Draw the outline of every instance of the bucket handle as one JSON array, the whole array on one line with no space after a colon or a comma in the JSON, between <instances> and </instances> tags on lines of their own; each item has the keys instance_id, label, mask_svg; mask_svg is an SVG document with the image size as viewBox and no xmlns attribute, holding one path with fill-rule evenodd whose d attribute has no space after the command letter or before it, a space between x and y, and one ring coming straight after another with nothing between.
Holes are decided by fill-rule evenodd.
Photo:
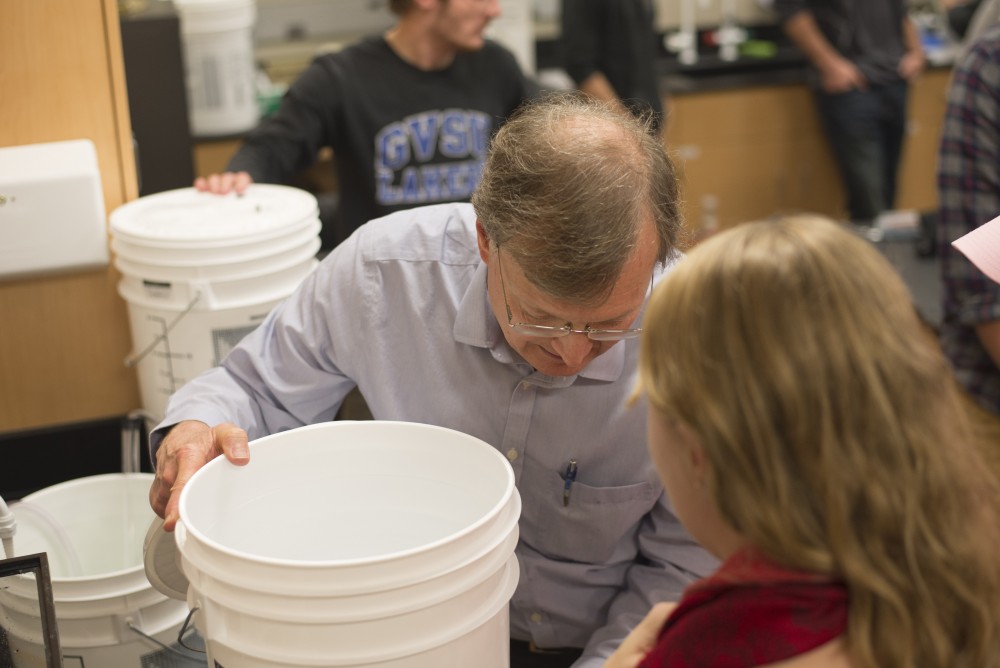
<instances>
[{"instance_id":1,"label":"bucket handle","mask_svg":"<svg viewBox=\"0 0 1000 668\"><path fill-rule=\"evenodd\" d=\"M184 635L186 634L188 627L195 612L197 612L200 608L196 606L189 611L181 628L178 633L177 641L181 646L190 651L196 653L207 654L206 650L202 650L188 646L184 641Z\"/></svg>"},{"instance_id":2,"label":"bucket handle","mask_svg":"<svg viewBox=\"0 0 1000 668\"><path fill-rule=\"evenodd\" d=\"M191 659L191 657L164 643L146 633L139 628L132 622L131 618L127 618L125 624L130 630L165 650L184 659ZM194 653L207 654L206 650L201 650L188 646L183 639L193 613L199 609L194 607L188 614L178 636L178 643L185 649ZM72 659L78 661L80 668L86 668L85 658L81 655L76 655L62 654L62 660Z\"/></svg>"},{"instance_id":3,"label":"bucket handle","mask_svg":"<svg viewBox=\"0 0 1000 668\"><path fill-rule=\"evenodd\" d=\"M127 368L131 368L135 366L140 362L161 342L166 339L171 330L190 312L202 296L201 290L195 292L194 297L183 311L178 314L176 318L168 324L162 333L153 339L153 341L138 353L131 354L125 358L124 363Z\"/></svg>"},{"instance_id":4,"label":"bucket handle","mask_svg":"<svg viewBox=\"0 0 1000 668\"><path fill-rule=\"evenodd\" d=\"M126 619L126 626L131 630L145 639L157 645L170 653L186 659L191 659L191 657L160 641L143 631L134 624L131 619ZM189 612L181 629L179 632L177 640L182 647L190 652L195 653L206 654L206 650L201 650L187 645L184 641L183 637L187 630L188 625L192 615L199 608L196 608Z\"/></svg>"}]
</instances>

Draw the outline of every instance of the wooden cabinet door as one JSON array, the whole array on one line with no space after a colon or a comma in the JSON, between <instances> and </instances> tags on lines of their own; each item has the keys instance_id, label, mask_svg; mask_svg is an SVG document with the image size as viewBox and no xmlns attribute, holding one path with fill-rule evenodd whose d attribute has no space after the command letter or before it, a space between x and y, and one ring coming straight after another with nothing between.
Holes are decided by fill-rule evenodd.
<instances>
[{"instance_id":1,"label":"wooden cabinet door","mask_svg":"<svg viewBox=\"0 0 1000 668\"><path fill-rule=\"evenodd\" d=\"M805 87L793 85L757 87L677 96L671 99L666 139L681 172L686 223L692 231L699 227L704 199L708 195L717 199L719 223L721 228L774 215L808 210L834 216L839 214L841 192L828 149L819 131L811 96Z\"/></svg>"},{"instance_id":2,"label":"wooden cabinet door","mask_svg":"<svg viewBox=\"0 0 1000 668\"><path fill-rule=\"evenodd\" d=\"M699 228L706 196L717 199L719 225L723 228L747 221L788 213L812 212L842 220L846 215L843 189L830 148L821 128L812 95L805 84L753 87L732 90L678 95L667 100L668 118L665 139L681 173L684 222L692 232ZM938 137L944 113L944 100L949 71L938 70L924 74L911 89L908 132L901 165L897 208L927 211L937 208L935 174Z\"/></svg>"},{"instance_id":3,"label":"wooden cabinet door","mask_svg":"<svg viewBox=\"0 0 1000 668\"><path fill-rule=\"evenodd\" d=\"M137 189L116 3L112 0L0 0L0 91L0 147L86 138L96 145L106 207L108 211L137 196ZM122 364L131 347L125 304L116 291L117 273L111 268L0 282L0 432L120 415L140 406L135 373Z\"/></svg>"}]
</instances>

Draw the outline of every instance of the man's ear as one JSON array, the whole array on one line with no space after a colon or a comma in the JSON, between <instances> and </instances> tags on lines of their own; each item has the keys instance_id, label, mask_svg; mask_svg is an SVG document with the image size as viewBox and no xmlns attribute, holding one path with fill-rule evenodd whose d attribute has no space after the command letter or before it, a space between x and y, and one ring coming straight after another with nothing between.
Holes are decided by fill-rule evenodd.
<instances>
[{"instance_id":1,"label":"man's ear","mask_svg":"<svg viewBox=\"0 0 1000 668\"><path fill-rule=\"evenodd\" d=\"M480 256L484 263L488 263L491 249L491 243L481 223L477 218L476 226L477 234L477 240Z\"/></svg>"}]
</instances>

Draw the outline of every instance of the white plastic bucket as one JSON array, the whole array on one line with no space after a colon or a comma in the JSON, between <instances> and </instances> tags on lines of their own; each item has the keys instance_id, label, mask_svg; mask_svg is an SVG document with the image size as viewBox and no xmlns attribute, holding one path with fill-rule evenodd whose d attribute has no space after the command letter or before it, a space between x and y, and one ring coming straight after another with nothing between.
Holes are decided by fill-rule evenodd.
<instances>
[{"instance_id":1,"label":"white plastic bucket","mask_svg":"<svg viewBox=\"0 0 1000 668\"><path fill-rule=\"evenodd\" d=\"M180 19L190 126L193 135L201 137L233 134L252 129L259 119L259 108L256 97L253 34L256 13L254 0L174 0Z\"/></svg>"},{"instance_id":2,"label":"white plastic bucket","mask_svg":"<svg viewBox=\"0 0 1000 668\"><path fill-rule=\"evenodd\" d=\"M303 427L253 441L250 464L239 468L218 457L196 473L183 490L175 538L196 628L205 640L211 665L226 668L284 668L306 666L354 666L408 668L473 665L479 668L507 668L509 659L508 604L519 578L516 556L520 500L508 462L495 448L469 435L439 427L404 422L343 421Z\"/></svg>"},{"instance_id":3,"label":"white plastic bucket","mask_svg":"<svg viewBox=\"0 0 1000 668\"><path fill-rule=\"evenodd\" d=\"M187 381L219 363L232 348L265 318L272 308L291 293L316 266L316 254L320 247L318 205L315 197L304 191L282 186L255 184L242 196L218 196L186 188L140 198L113 211L110 220L115 266L122 274L117 291L127 301L134 351L127 362L137 368L143 407L156 418L162 417L168 398Z\"/></svg>"},{"instance_id":4,"label":"white plastic bucket","mask_svg":"<svg viewBox=\"0 0 1000 668\"><path fill-rule=\"evenodd\" d=\"M143 567L142 538L147 526L155 518L147 499L152 473L102 475L82 478L45 488L10 506L18 524L14 540L16 554L47 553L60 643L65 664L104 668L142 668L156 665L205 666L204 658L185 651L174 643L188 613L186 606L157 592L147 580ZM45 658L35 580L32 575L4 578L5 587L0 589L0 611L17 666L45 668ZM145 636L175 649L173 653Z\"/></svg>"}]
</instances>

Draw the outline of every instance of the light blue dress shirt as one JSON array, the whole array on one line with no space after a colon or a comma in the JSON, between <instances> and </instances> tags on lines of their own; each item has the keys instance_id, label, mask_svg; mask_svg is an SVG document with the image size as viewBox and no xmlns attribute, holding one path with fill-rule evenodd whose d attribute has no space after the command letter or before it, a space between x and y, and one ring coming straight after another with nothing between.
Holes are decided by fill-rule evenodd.
<instances>
[{"instance_id":1,"label":"light blue dress shirt","mask_svg":"<svg viewBox=\"0 0 1000 668\"><path fill-rule=\"evenodd\" d=\"M491 444L506 456L513 469L523 505L517 554L521 578L510 605L511 635L547 647L587 647L577 667L597 667L656 601L677 599L687 583L714 570L718 563L693 541L672 512L646 450L644 404L627 405L636 380L638 339L620 341L574 377L552 377L534 371L507 343L487 299L487 270L478 252L474 212L470 204L443 204L396 213L368 223L326 257L317 270L216 368L191 381L171 398L163 426L191 418L212 425L228 421L247 429L250 438L333 419L345 395L357 385L376 419L427 423L462 431ZM568 507L563 505L564 473L571 458L579 464ZM163 436L159 429L151 441L154 449Z\"/></svg>"}]
</instances>

